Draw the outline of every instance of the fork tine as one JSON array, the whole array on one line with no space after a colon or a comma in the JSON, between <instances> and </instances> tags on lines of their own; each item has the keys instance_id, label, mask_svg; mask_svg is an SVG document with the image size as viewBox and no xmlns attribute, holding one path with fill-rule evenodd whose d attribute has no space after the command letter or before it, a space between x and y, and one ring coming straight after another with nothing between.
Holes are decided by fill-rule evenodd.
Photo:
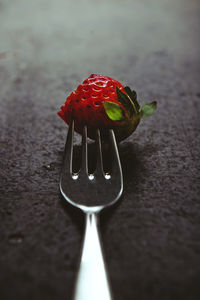
<instances>
[{"instance_id":1,"label":"fork tine","mask_svg":"<svg viewBox=\"0 0 200 300\"><path fill-rule=\"evenodd\" d=\"M63 169L63 171L67 173L71 173L72 175L72 164L73 150L73 146L74 128L74 120L72 119L69 126L68 131L67 138L64 151Z\"/></svg>"},{"instance_id":2,"label":"fork tine","mask_svg":"<svg viewBox=\"0 0 200 300\"><path fill-rule=\"evenodd\" d=\"M82 149L81 164L80 173L84 173L88 174L88 153L87 136L87 126L84 126L82 136Z\"/></svg>"},{"instance_id":3,"label":"fork tine","mask_svg":"<svg viewBox=\"0 0 200 300\"><path fill-rule=\"evenodd\" d=\"M101 140L100 131L101 130L97 129L96 134L96 138L95 143L96 141L96 168L94 174L95 175L97 175L95 176L102 174L100 175L104 175L103 164L102 151Z\"/></svg>"},{"instance_id":4,"label":"fork tine","mask_svg":"<svg viewBox=\"0 0 200 300\"><path fill-rule=\"evenodd\" d=\"M119 176L119 173L122 181L122 171L120 159L118 149L114 132L111 128L109 131L110 140L112 147L112 164L111 177L115 176L113 175Z\"/></svg>"}]
</instances>

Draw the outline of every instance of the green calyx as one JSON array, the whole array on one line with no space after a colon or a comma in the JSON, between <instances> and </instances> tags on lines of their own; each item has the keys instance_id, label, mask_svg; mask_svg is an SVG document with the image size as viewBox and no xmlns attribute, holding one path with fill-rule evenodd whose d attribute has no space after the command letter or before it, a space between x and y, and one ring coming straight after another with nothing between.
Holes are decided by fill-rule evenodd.
<instances>
[{"instance_id":1,"label":"green calyx","mask_svg":"<svg viewBox=\"0 0 200 300\"><path fill-rule=\"evenodd\" d=\"M121 121L125 120L125 114L123 109L117 104L113 102L107 101L102 103L104 104L103 105L105 109L106 113L111 120L116 121Z\"/></svg>"},{"instance_id":2,"label":"green calyx","mask_svg":"<svg viewBox=\"0 0 200 300\"><path fill-rule=\"evenodd\" d=\"M155 111L157 107L157 102L155 101L152 102L147 104L144 104L141 108L141 118L144 118L149 116L153 114Z\"/></svg>"},{"instance_id":3,"label":"green calyx","mask_svg":"<svg viewBox=\"0 0 200 300\"><path fill-rule=\"evenodd\" d=\"M118 101L126 108L129 113L130 117L139 112L140 108L140 106L137 100L137 94L134 90L132 91L127 85L124 89L124 90L126 93L127 94L123 93L117 86L116 90L118 98Z\"/></svg>"},{"instance_id":4,"label":"green calyx","mask_svg":"<svg viewBox=\"0 0 200 300\"><path fill-rule=\"evenodd\" d=\"M140 106L137 100L137 95L135 91L126 86L123 93L117 86L116 91L118 100L123 106L123 108L119 105L113 102L107 101L103 102L104 109L107 115L112 121L116 121L121 122L121 125L119 126L116 125L115 131L118 137L118 140L122 140L129 136L136 128L139 123L141 118L147 117L151 115L156 111L157 105L156 101L146 104L141 107Z\"/></svg>"},{"instance_id":5,"label":"green calyx","mask_svg":"<svg viewBox=\"0 0 200 300\"><path fill-rule=\"evenodd\" d=\"M125 87L124 90L126 94L121 91L118 87L116 87L116 91L118 99L118 100L123 106L126 110L128 114L128 118L132 118L135 115L139 113L140 107L139 103L137 101L137 95L135 91L131 91L130 87ZM103 102L104 107L107 114L110 119L114 121L125 121L126 118L127 120L126 114L124 109L122 108L117 104L113 102L105 101L107 102Z\"/></svg>"}]
</instances>

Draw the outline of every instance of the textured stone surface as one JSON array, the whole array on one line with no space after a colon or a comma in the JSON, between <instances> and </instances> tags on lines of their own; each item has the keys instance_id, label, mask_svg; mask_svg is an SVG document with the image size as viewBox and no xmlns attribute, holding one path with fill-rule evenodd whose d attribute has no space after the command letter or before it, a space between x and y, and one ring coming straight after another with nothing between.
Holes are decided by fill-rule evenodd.
<instances>
[{"instance_id":1,"label":"textured stone surface","mask_svg":"<svg viewBox=\"0 0 200 300\"><path fill-rule=\"evenodd\" d=\"M12 1L0 0L0 7L0 141L0 252L0 299L5 300L47 300L70 299L80 250L83 231L83 216L64 202L60 196L58 187L62 156L67 127L55 113L64 102L66 95L91 73L100 73L113 77L137 90L141 104L156 99L158 103L158 110L154 117L142 121L135 133L120 145L120 152L124 174L124 191L122 199L118 205L101 215L101 230L107 264L116 300L146 300L199 299L200 253L199 155L199 104L200 98L199 75L199 20L200 2L193 0L95 1L52 1Z\"/></svg>"}]
</instances>

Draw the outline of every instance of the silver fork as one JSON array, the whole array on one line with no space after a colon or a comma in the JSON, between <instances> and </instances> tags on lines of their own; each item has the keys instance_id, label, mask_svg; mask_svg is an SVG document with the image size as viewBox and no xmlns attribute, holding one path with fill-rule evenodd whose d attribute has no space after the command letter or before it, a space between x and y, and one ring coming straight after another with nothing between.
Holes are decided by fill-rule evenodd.
<instances>
[{"instance_id":1,"label":"silver fork","mask_svg":"<svg viewBox=\"0 0 200 300\"><path fill-rule=\"evenodd\" d=\"M60 190L65 200L82 211L85 215L86 224L80 264L75 286L73 300L109 300L113 299L104 261L98 229L98 216L100 211L116 202L121 196L123 189L123 181L122 172L118 150L113 129L109 130L109 147L112 152L112 165L111 172L105 174L103 168L103 163L100 130L97 128L96 137L96 143L97 153L96 168L93 174L88 174L88 157L87 134L87 127L85 126L83 130L82 143L81 167L79 173L73 173L72 163L73 151L74 121L72 120L68 130L67 140L65 146L63 163L60 182Z\"/></svg>"}]
</instances>

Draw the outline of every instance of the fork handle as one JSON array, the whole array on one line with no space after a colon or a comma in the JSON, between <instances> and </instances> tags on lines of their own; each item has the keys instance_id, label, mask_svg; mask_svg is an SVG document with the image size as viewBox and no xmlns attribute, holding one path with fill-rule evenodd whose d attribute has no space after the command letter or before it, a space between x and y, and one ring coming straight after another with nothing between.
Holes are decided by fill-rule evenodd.
<instances>
[{"instance_id":1,"label":"fork handle","mask_svg":"<svg viewBox=\"0 0 200 300\"><path fill-rule=\"evenodd\" d=\"M99 236L98 227L98 213L88 212L86 214L86 224L82 250L81 260L77 278L75 286L74 300L112 300L111 292L109 284L102 251L101 244Z\"/></svg>"}]
</instances>

